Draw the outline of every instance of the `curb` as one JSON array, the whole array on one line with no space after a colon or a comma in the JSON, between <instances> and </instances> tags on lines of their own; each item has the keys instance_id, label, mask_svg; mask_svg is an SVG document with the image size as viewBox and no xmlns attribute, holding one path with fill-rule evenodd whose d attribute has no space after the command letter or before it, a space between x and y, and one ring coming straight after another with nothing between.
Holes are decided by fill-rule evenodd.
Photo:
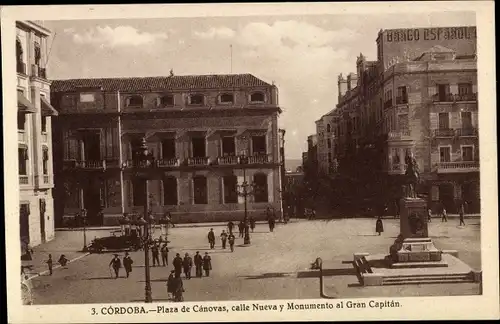
<instances>
[{"instance_id":1,"label":"curb","mask_svg":"<svg viewBox=\"0 0 500 324\"><path fill-rule=\"evenodd\" d=\"M44 271L37 273L26 279L26 281L27 281L49 273L49 270L44 270ZM84 254L72 259L68 261L68 264L83 258L89 255L90 255L89 251L88 253L84 253ZM55 266L54 266L52 270L54 271L55 270L62 267L60 264Z\"/></svg>"}]
</instances>

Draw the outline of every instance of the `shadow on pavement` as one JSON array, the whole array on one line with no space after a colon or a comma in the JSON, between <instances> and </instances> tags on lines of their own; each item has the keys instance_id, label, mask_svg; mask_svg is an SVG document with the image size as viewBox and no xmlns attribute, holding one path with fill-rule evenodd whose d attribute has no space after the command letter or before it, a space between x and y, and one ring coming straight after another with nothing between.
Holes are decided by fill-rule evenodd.
<instances>
[{"instance_id":1,"label":"shadow on pavement","mask_svg":"<svg viewBox=\"0 0 500 324\"><path fill-rule=\"evenodd\" d=\"M265 273L260 275L252 276L239 276L237 277L248 279L246 280L259 279L278 278L284 278L289 276L289 273L283 273L280 272L276 273Z\"/></svg>"},{"instance_id":2,"label":"shadow on pavement","mask_svg":"<svg viewBox=\"0 0 500 324\"><path fill-rule=\"evenodd\" d=\"M87 280L106 280L104 279L114 280L123 279L121 278L127 279L124 277L120 277L116 278L113 276L109 276L105 277L95 277L85 279Z\"/></svg>"},{"instance_id":3,"label":"shadow on pavement","mask_svg":"<svg viewBox=\"0 0 500 324\"><path fill-rule=\"evenodd\" d=\"M355 276L356 272L354 268L340 268L336 269L323 269L323 276L347 276L351 275ZM297 273L297 278L306 278L319 277L319 271L315 270L309 270L305 271L301 271Z\"/></svg>"}]
</instances>

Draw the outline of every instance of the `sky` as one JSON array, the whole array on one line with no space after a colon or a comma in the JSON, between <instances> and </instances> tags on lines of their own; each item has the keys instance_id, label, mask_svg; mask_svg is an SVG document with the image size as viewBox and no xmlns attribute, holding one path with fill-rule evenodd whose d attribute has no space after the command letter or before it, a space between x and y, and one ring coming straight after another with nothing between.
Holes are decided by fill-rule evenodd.
<instances>
[{"instance_id":1,"label":"sky","mask_svg":"<svg viewBox=\"0 0 500 324\"><path fill-rule=\"evenodd\" d=\"M278 86L280 105L283 111L279 119L280 127L286 129L285 150L287 159L301 159L302 152L307 150L307 136L315 133L315 121L335 107L338 97L337 78L340 73L355 72L356 57L362 52L369 60L376 60L376 40L379 29L463 26L476 24L474 12L434 12L429 14L338 15L265 16L143 19L44 21L44 25L53 32L48 44L49 53L47 67L50 79L157 76L168 75L171 68L176 75L207 74L249 73L269 83L273 82Z\"/></svg>"}]
</instances>

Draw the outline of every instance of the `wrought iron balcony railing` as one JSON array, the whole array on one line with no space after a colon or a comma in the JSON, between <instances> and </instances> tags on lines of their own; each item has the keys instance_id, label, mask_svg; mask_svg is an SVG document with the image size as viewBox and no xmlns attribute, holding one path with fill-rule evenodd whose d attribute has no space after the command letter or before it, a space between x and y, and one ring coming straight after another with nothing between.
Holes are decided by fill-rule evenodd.
<instances>
[{"instance_id":1,"label":"wrought iron balcony railing","mask_svg":"<svg viewBox=\"0 0 500 324\"><path fill-rule=\"evenodd\" d=\"M260 154L258 155L249 156L248 159L248 163L251 164L260 164L269 163L270 161L270 159L268 155L266 154Z\"/></svg>"},{"instance_id":2,"label":"wrought iron balcony railing","mask_svg":"<svg viewBox=\"0 0 500 324\"><path fill-rule=\"evenodd\" d=\"M165 159L161 159L157 160L157 163L158 167L175 167L180 165L180 162L178 158L163 158Z\"/></svg>"},{"instance_id":3,"label":"wrought iron balcony railing","mask_svg":"<svg viewBox=\"0 0 500 324\"><path fill-rule=\"evenodd\" d=\"M437 137L454 137L455 135L455 130L450 128L439 128L434 130L434 136Z\"/></svg>"},{"instance_id":4,"label":"wrought iron balcony railing","mask_svg":"<svg viewBox=\"0 0 500 324\"><path fill-rule=\"evenodd\" d=\"M470 127L472 128L465 128L457 129L456 131L458 136L463 137L474 137L478 136L478 129L476 128Z\"/></svg>"},{"instance_id":5,"label":"wrought iron balcony railing","mask_svg":"<svg viewBox=\"0 0 500 324\"><path fill-rule=\"evenodd\" d=\"M30 184L29 183L29 179L28 175L19 175L19 184L24 185Z\"/></svg>"},{"instance_id":6,"label":"wrought iron balcony railing","mask_svg":"<svg viewBox=\"0 0 500 324\"><path fill-rule=\"evenodd\" d=\"M209 157L189 157L187 160L187 164L190 166L204 165L208 165L209 163Z\"/></svg>"},{"instance_id":7,"label":"wrought iron balcony railing","mask_svg":"<svg viewBox=\"0 0 500 324\"><path fill-rule=\"evenodd\" d=\"M475 92L477 93L459 94L434 94L432 97L433 102L454 102L473 101L477 101L477 94L479 93Z\"/></svg>"},{"instance_id":8,"label":"wrought iron balcony railing","mask_svg":"<svg viewBox=\"0 0 500 324\"><path fill-rule=\"evenodd\" d=\"M220 165L232 165L239 164L240 162L240 158L237 156L222 156L217 158L217 163Z\"/></svg>"}]
</instances>

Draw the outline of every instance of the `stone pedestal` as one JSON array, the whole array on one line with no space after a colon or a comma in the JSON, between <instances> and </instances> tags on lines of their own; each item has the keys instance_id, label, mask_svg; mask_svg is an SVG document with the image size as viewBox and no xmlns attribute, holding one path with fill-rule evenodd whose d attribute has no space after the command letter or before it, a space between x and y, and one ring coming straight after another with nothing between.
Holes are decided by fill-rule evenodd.
<instances>
[{"instance_id":1,"label":"stone pedestal","mask_svg":"<svg viewBox=\"0 0 500 324\"><path fill-rule=\"evenodd\" d=\"M393 267L405 267L405 262L409 265L418 267L421 261L423 266L433 266L447 266L442 262L442 252L435 247L432 241L428 236L428 231L427 206L426 201L420 198L403 198L400 203L401 208L400 217L400 236L391 248L391 256L393 260Z\"/></svg>"}]
</instances>

